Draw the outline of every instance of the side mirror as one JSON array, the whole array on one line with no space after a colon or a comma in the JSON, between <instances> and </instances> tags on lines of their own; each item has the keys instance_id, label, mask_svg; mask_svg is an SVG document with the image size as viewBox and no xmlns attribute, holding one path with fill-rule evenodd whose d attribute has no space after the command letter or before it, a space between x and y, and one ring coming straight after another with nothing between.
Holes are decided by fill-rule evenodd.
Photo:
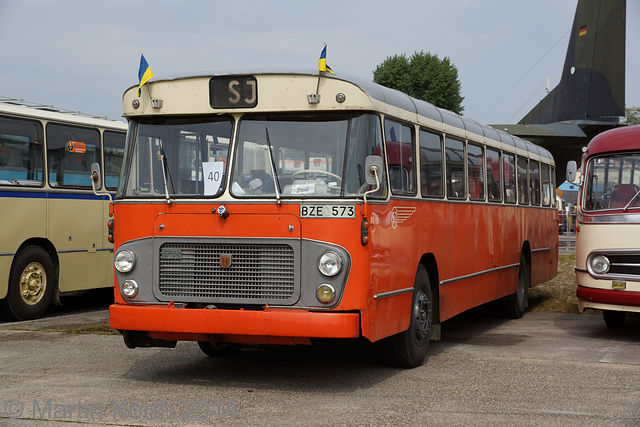
<instances>
[{"instance_id":1,"label":"side mirror","mask_svg":"<svg viewBox=\"0 0 640 427\"><path fill-rule=\"evenodd\" d=\"M577 165L575 161L572 160L567 163L566 176L566 180L573 183L576 178L577 172Z\"/></svg>"},{"instance_id":2,"label":"side mirror","mask_svg":"<svg viewBox=\"0 0 640 427\"><path fill-rule=\"evenodd\" d=\"M102 187L101 178L100 166L99 163L93 163L91 166L91 175L90 177L92 181L92 185L95 191L99 191Z\"/></svg>"},{"instance_id":3,"label":"side mirror","mask_svg":"<svg viewBox=\"0 0 640 427\"><path fill-rule=\"evenodd\" d=\"M371 156L367 156L365 163L365 179L367 184L375 186L379 185L380 181L382 180L383 170L383 161L382 157L373 155ZM375 179L377 174L377 180Z\"/></svg>"}]
</instances>

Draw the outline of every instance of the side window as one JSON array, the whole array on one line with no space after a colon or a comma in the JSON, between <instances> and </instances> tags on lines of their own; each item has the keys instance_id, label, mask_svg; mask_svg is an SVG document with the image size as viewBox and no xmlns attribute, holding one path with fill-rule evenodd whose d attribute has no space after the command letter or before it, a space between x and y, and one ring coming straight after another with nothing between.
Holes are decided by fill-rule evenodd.
<instances>
[{"instance_id":1,"label":"side window","mask_svg":"<svg viewBox=\"0 0 640 427\"><path fill-rule=\"evenodd\" d=\"M550 178L550 169L549 165L543 164L541 166L542 197L542 202L543 206L552 206L552 190Z\"/></svg>"},{"instance_id":2,"label":"side window","mask_svg":"<svg viewBox=\"0 0 640 427\"><path fill-rule=\"evenodd\" d=\"M442 170L443 166L442 157L442 136L421 130L420 133L420 167L421 191L423 197L443 197L444 193L443 188L443 175Z\"/></svg>"},{"instance_id":3,"label":"side window","mask_svg":"<svg viewBox=\"0 0 640 427\"><path fill-rule=\"evenodd\" d=\"M40 122L6 117L0 117L0 185L42 186L44 178L43 167L43 146L42 127Z\"/></svg>"},{"instance_id":4,"label":"side window","mask_svg":"<svg viewBox=\"0 0 640 427\"><path fill-rule=\"evenodd\" d=\"M385 137L390 181L392 193L405 195L409 194L412 195L416 193L415 163L414 158L415 147L414 142L413 128L390 120L385 120Z\"/></svg>"},{"instance_id":5,"label":"side window","mask_svg":"<svg viewBox=\"0 0 640 427\"><path fill-rule=\"evenodd\" d=\"M539 162L530 160L529 163L530 189L531 198L530 196L531 204L533 205L540 206L540 166Z\"/></svg>"},{"instance_id":6,"label":"side window","mask_svg":"<svg viewBox=\"0 0 640 427\"><path fill-rule=\"evenodd\" d=\"M528 159L518 157L517 162L517 172L518 194L518 204L529 204L528 162Z\"/></svg>"},{"instance_id":7,"label":"side window","mask_svg":"<svg viewBox=\"0 0 640 427\"><path fill-rule=\"evenodd\" d=\"M516 203L516 188L515 155L503 153L503 165L504 199L506 203Z\"/></svg>"},{"instance_id":8,"label":"side window","mask_svg":"<svg viewBox=\"0 0 640 427\"><path fill-rule=\"evenodd\" d=\"M91 182L89 177L91 164L95 162L101 163L100 148L100 136L98 130L74 126L50 123L46 125L47 137L47 150L49 182L52 187L91 188Z\"/></svg>"},{"instance_id":9,"label":"side window","mask_svg":"<svg viewBox=\"0 0 640 427\"><path fill-rule=\"evenodd\" d=\"M446 177L447 197L451 199L466 199L465 185L464 160L464 142L456 139L446 138L446 145L445 153L446 161Z\"/></svg>"},{"instance_id":10,"label":"side window","mask_svg":"<svg viewBox=\"0 0 640 427\"><path fill-rule=\"evenodd\" d=\"M122 132L106 131L103 134L104 158L105 166L104 164L105 185L107 189L112 190L117 189L122 165L123 161L124 149L126 134Z\"/></svg>"},{"instance_id":11,"label":"side window","mask_svg":"<svg viewBox=\"0 0 640 427\"><path fill-rule=\"evenodd\" d=\"M495 150L487 148L486 151L486 166L487 188L487 194L489 202L502 202L502 192L500 175L500 153Z\"/></svg>"},{"instance_id":12,"label":"side window","mask_svg":"<svg viewBox=\"0 0 640 427\"><path fill-rule=\"evenodd\" d=\"M468 144L467 149L468 175L468 189L470 200L485 200L484 191L483 155L483 148L472 144Z\"/></svg>"},{"instance_id":13,"label":"side window","mask_svg":"<svg viewBox=\"0 0 640 427\"><path fill-rule=\"evenodd\" d=\"M551 166L550 168L551 186L551 206L556 207L557 202L554 189L556 188L555 173L555 168Z\"/></svg>"}]
</instances>

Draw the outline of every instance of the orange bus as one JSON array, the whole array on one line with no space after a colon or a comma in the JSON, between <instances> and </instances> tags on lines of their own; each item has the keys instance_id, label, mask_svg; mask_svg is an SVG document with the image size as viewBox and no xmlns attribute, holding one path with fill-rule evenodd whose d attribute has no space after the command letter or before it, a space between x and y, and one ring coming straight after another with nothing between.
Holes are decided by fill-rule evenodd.
<instances>
[{"instance_id":1,"label":"orange bus","mask_svg":"<svg viewBox=\"0 0 640 427\"><path fill-rule=\"evenodd\" d=\"M582 180L577 206L576 247L576 258L577 294L580 312L586 309L602 309L606 325L610 328L618 328L623 326L627 312L640 313L640 249L637 241L640 236L640 125L614 129L600 134L591 140L584 155ZM569 167L575 171L575 164Z\"/></svg>"},{"instance_id":2,"label":"orange bus","mask_svg":"<svg viewBox=\"0 0 640 427\"><path fill-rule=\"evenodd\" d=\"M116 279L115 302L110 308L110 327L122 331L127 347L172 346L179 340L197 341L201 349L210 356L236 351L244 344L309 344L313 338L365 338L372 342L384 339L392 364L412 368L423 363L431 336L441 322L475 306L496 300L499 313L515 318L523 316L530 287L554 277L557 270L557 217L553 197L555 166L551 153L530 143L372 82L302 73L262 73L203 75L151 81L148 92L131 88L124 93L124 115L130 123L122 178L113 204Z\"/></svg>"}]
</instances>

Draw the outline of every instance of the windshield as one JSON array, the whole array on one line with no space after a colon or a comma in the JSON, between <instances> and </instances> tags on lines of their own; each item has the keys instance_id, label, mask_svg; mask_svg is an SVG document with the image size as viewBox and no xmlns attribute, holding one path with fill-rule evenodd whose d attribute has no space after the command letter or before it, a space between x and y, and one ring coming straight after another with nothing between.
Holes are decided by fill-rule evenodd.
<instances>
[{"instance_id":1,"label":"windshield","mask_svg":"<svg viewBox=\"0 0 640 427\"><path fill-rule=\"evenodd\" d=\"M248 116L242 119L239 124L237 145L235 153L231 194L237 197L315 197L328 198L348 196L360 196L372 188L366 184L365 171L365 160L368 155L382 155L382 136L379 116L370 114L321 114L305 116L296 115L260 116ZM386 195L385 179L381 176L381 188L373 197Z\"/></svg>"},{"instance_id":2,"label":"windshield","mask_svg":"<svg viewBox=\"0 0 640 427\"><path fill-rule=\"evenodd\" d=\"M118 193L118 197L196 197L200 196L215 197L224 192L227 159L232 132L232 119L228 117L168 118L143 118L133 121L130 127L126 164L125 179L121 181Z\"/></svg>"},{"instance_id":3,"label":"windshield","mask_svg":"<svg viewBox=\"0 0 640 427\"><path fill-rule=\"evenodd\" d=\"M619 209L640 207L640 164L640 153L631 153L627 154L592 158L587 167L587 173L585 184L584 210L591 210Z\"/></svg>"}]
</instances>

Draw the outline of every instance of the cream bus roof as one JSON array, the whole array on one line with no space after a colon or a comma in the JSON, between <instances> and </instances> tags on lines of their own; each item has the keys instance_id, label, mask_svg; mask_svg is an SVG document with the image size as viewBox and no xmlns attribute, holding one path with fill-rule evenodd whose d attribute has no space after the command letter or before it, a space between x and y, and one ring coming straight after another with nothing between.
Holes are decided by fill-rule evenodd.
<instances>
[{"instance_id":1,"label":"cream bus roof","mask_svg":"<svg viewBox=\"0 0 640 427\"><path fill-rule=\"evenodd\" d=\"M437 107L432 104L412 97L402 92L377 84L370 80L343 74L337 75L332 75L324 73L322 78L339 80L350 83L356 86L372 99L408 113L414 117L424 117L431 123L441 123L440 128L455 135L472 139L471 134L509 146L517 153L527 152L534 159L544 159L546 163L554 164L552 154L543 148L507 133L479 123L471 119L459 115L448 110ZM282 75L318 77L318 71L256 69L251 72L246 70L209 73L200 73L172 76L164 78L154 78L150 79L151 84L194 78L242 75L253 76ZM129 88L124 94L131 90L137 91L138 84ZM490 141L486 142L491 145Z\"/></svg>"}]
</instances>

